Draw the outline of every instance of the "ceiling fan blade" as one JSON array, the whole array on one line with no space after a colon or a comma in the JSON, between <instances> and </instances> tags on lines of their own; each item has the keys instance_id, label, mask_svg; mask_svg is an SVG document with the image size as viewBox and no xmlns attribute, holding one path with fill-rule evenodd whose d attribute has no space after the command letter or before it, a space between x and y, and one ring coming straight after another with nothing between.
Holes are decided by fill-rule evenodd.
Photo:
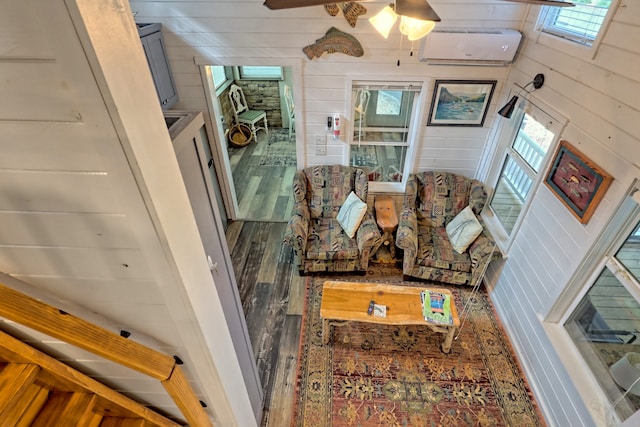
<instances>
[{"instance_id":1,"label":"ceiling fan blade","mask_svg":"<svg viewBox=\"0 0 640 427\"><path fill-rule=\"evenodd\" d=\"M419 19L438 22L442 20L440 18L437 14L431 7L426 0L396 0L395 10L397 14Z\"/></svg>"},{"instance_id":2,"label":"ceiling fan blade","mask_svg":"<svg viewBox=\"0 0 640 427\"><path fill-rule=\"evenodd\" d=\"M520 3L531 4L550 6L561 7L574 7L575 5L574 3L557 0L502 0L505 1Z\"/></svg>"},{"instance_id":3,"label":"ceiling fan blade","mask_svg":"<svg viewBox=\"0 0 640 427\"><path fill-rule=\"evenodd\" d=\"M340 0L265 0L263 5L272 10L293 8L322 5L338 3Z\"/></svg>"}]
</instances>

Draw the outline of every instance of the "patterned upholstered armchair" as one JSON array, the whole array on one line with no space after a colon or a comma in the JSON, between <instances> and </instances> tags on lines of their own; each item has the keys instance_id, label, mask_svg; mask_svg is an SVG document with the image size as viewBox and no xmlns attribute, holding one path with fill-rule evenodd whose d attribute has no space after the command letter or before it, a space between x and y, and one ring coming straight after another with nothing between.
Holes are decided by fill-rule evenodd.
<instances>
[{"instance_id":1,"label":"patterned upholstered armchair","mask_svg":"<svg viewBox=\"0 0 640 427\"><path fill-rule=\"evenodd\" d=\"M338 165L325 165L312 167L297 171L293 181L294 205L284 238L284 243L292 245L300 274L324 271L346 272L351 271L366 272L370 256L381 245L381 234L370 211L366 212L352 239L345 233L337 219L338 212L352 190L361 200L366 202L368 190L368 178L361 169Z\"/></svg>"},{"instance_id":2,"label":"patterned upholstered armchair","mask_svg":"<svg viewBox=\"0 0 640 427\"><path fill-rule=\"evenodd\" d=\"M502 256L494 240L482 221L480 214L486 202L487 194L483 185L480 181L459 175L443 172L423 172L409 176L396 238L396 246L404 250L403 265L403 275L454 284L474 286L480 280L488 263ZM445 227L468 205L483 228L480 234L462 254L454 250Z\"/></svg>"}]
</instances>

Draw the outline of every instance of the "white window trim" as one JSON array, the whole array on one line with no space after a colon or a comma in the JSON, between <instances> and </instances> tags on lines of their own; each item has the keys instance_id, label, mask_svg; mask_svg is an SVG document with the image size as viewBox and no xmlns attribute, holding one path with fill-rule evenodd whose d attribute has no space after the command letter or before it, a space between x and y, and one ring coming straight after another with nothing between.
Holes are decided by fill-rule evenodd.
<instances>
[{"instance_id":1,"label":"white window trim","mask_svg":"<svg viewBox=\"0 0 640 427\"><path fill-rule=\"evenodd\" d=\"M634 193L640 191L640 185L639 180L635 180L630 189L625 195L622 203L609 223L601 232L600 237L583 260L549 312L546 317L540 316L540 320L547 335L558 356L579 393L593 420L598 427L609 427L613 426L632 427L640 424L640 410L621 424L607 397L602 390L600 385L569 336L563 325L594 282L599 276L607 261L606 255L610 254L622 239L626 238L640 219L640 205L629 200ZM617 229L615 233L610 232Z\"/></svg>"},{"instance_id":2,"label":"white window trim","mask_svg":"<svg viewBox=\"0 0 640 427\"><path fill-rule=\"evenodd\" d=\"M368 82L373 85L392 85L393 83L401 85L411 84L420 85L419 94L415 103L415 109L412 113L406 156L402 182L369 182L369 191L373 193L404 193L409 174L414 172L416 160L416 154L422 133L422 129L426 127L425 114L429 84L432 79L421 76L376 76L374 80L370 76L358 75L352 75L347 78L345 115L342 132L345 136L344 164L349 165L351 145L354 131L352 127L353 121L351 104L352 106L353 88L355 82L359 85L363 82Z\"/></svg>"},{"instance_id":3,"label":"white window trim","mask_svg":"<svg viewBox=\"0 0 640 427\"><path fill-rule=\"evenodd\" d=\"M238 65L233 67L234 80L245 81L252 81L259 80L257 81L272 80L284 80L284 71L282 66L270 65L265 65L260 64L256 65ZM242 67L270 67L279 68L280 72L278 76L274 75L258 76L251 76L243 75L241 71Z\"/></svg>"},{"instance_id":4,"label":"white window trim","mask_svg":"<svg viewBox=\"0 0 640 427\"><path fill-rule=\"evenodd\" d=\"M230 68L232 67L223 66L225 69L226 80L219 86L215 89L216 96L220 96L227 88L233 84L233 80L234 79L230 78L229 74L232 74L232 70ZM212 84L215 88L215 82L212 82ZM213 73L211 73L212 75L213 77Z\"/></svg>"},{"instance_id":5,"label":"white window trim","mask_svg":"<svg viewBox=\"0 0 640 427\"><path fill-rule=\"evenodd\" d=\"M546 15L543 8L551 6L541 6L537 14L534 36L535 42L563 52L572 56L586 60L593 60L596 56L601 45L608 31L612 19L621 3L621 0L612 0L611 4L596 38L592 43L590 47L559 36L547 33L542 31L542 28Z\"/></svg>"},{"instance_id":6,"label":"white window trim","mask_svg":"<svg viewBox=\"0 0 640 427\"><path fill-rule=\"evenodd\" d=\"M505 231L504 227L490 205L494 192L508 153L508 149L518 131L511 129L509 119L498 117L500 121L498 130L495 134L494 152L485 182L492 186L487 198L487 203L482 213L482 217L502 252L506 257L516 237L520 227L529 210L532 200L545 178L554 153L561 139L562 133L568 122L567 118L530 94L520 93L519 97L523 98L536 109L553 119L557 124L557 132L554 132L554 138L532 184L529 196L523 205L518 218L510 234ZM508 100L514 95L519 93L523 89L518 85L514 84L507 97ZM507 137L503 136L507 132L513 133Z\"/></svg>"}]
</instances>

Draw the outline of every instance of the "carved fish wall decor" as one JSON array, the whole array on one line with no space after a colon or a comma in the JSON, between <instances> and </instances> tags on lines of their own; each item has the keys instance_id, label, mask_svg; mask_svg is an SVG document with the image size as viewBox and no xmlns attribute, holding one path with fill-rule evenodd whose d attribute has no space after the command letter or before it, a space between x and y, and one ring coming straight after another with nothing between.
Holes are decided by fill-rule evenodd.
<instances>
[{"instance_id":1,"label":"carved fish wall decor","mask_svg":"<svg viewBox=\"0 0 640 427\"><path fill-rule=\"evenodd\" d=\"M315 43L304 47L303 51L309 59L313 59L319 57L324 53L341 53L352 56L357 57L363 56L364 52L363 48L359 41L353 36L339 30L332 26L326 33L324 37L317 39Z\"/></svg>"}]
</instances>

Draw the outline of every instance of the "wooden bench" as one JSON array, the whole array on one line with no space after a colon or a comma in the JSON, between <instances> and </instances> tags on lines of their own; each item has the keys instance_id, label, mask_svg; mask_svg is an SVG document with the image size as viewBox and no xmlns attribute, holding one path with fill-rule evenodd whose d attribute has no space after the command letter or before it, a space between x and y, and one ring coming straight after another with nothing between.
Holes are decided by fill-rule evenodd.
<instances>
[{"instance_id":1,"label":"wooden bench","mask_svg":"<svg viewBox=\"0 0 640 427\"><path fill-rule=\"evenodd\" d=\"M351 321L392 325L423 325L434 331L446 335L440 349L445 353L449 353L456 329L460 324L456 308L452 297L450 306L453 319L452 325L430 323L426 321L423 315L420 297L420 292L426 289L433 292L439 292L451 295L450 291L443 289L389 285L384 284L349 282L326 281L323 285L323 293L321 303L320 314L323 320L323 327L322 332L324 345L329 343L331 332L331 327L343 325ZM371 300L377 304L386 306L386 317L377 317L367 312Z\"/></svg>"}]
</instances>

